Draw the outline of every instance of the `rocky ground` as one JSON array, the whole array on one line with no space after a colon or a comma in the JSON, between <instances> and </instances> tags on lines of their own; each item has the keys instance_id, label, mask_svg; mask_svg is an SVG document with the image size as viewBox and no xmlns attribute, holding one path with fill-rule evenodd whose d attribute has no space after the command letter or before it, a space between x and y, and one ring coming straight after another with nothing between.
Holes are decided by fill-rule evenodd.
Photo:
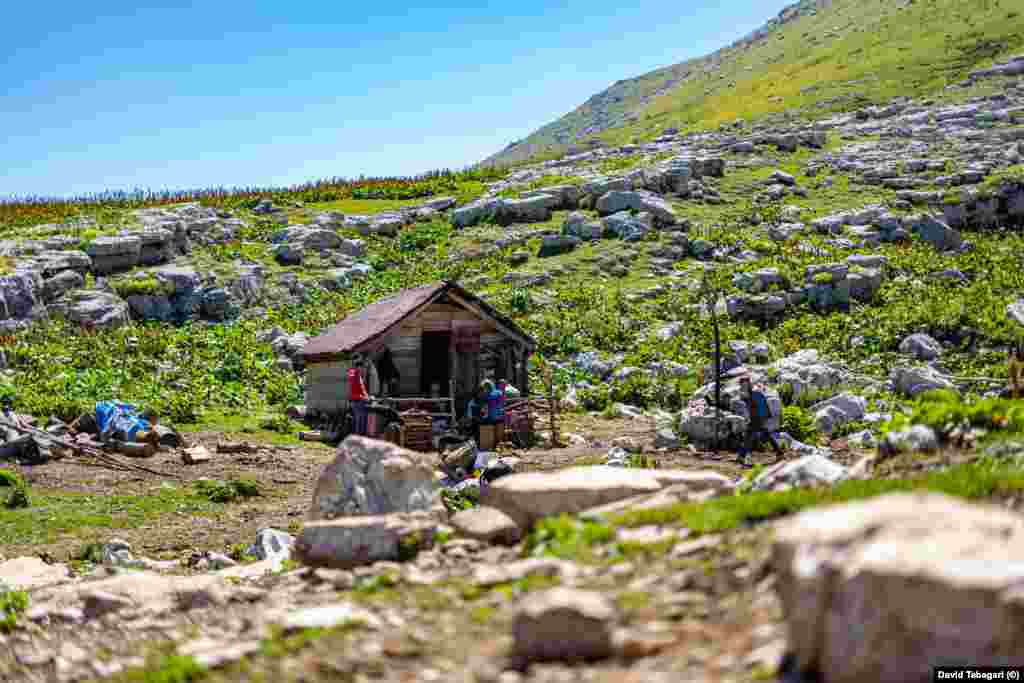
<instances>
[{"instance_id":1,"label":"rocky ground","mask_svg":"<svg viewBox=\"0 0 1024 683\"><path fill-rule=\"evenodd\" d=\"M680 680L929 680L923 665L940 661L1010 663L1023 647L1018 575L1024 414L1008 392L1007 351L1024 324L1024 270L1019 229L1024 214L1024 88L1018 59L928 100L902 98L817 121L737 122L710 133L667 132L651 143L597 150L523 167L469 197L409 201L364 215L269 201L230 211L188 204L6 234L0 304L4 333L32 331L45 318L64 318L83 335L8 346L5 375L20 401L55 412L65 391L88 402L145 381L147 399L177 392L170 406L198 420L190 401L237 413L287 404L301 380L300 348L328 322L319 302L329 299L343 311L378 294L457 270L470 289L506 309L538 340L558 377L562 445L498 453L516 472L493 483L443 481L464 511L445 507L436 458L355 440L335 451L311 444L276 445L226 428L184 435L210 457L186 466L182 449L163 451L145 464L175 477L113 473L64 460L10 470L27 484L29 505L0 512L0 578L16 591L1 593L0 676L7 680L675 681ZM708 448L717 434L733 448L750 420L736 382L746 372L765 393L788 451L785 463L761 452L750 471ZM712 315L726 333L721 368L709 364ZM973 507L946 498L877 497L922 488L993 506ZM139 333L116 349L105 341L124 328ZM833 501L839 511L792 514ZM713 375L724 377L716 419ZM91 349L74 356L57 343Z\"/></svg>"},{"instance_id":2,"label":"rocky ground","mask_svg":"<svg viewBox=\"0 0 1024 683\"><path fill-rule=\"evenodd\" d=\"M821 482L813 455L753 473L710 453L654 449L654 426L638 434L635 419L617 443L655 456L659 469L588 465L565 469L570 449L506 452L526 471L499 479L482 493L482 505L453 514L438 503L438 457L352 437L334 454L329 450L242 446L206 435L188 435L217 453L210 462L182 469L180 452L162 452L151 464L179 472L187 478L249 476L260 480L265 496L184 515L168 512L142 527L103 529L92 537L67 528L65 538L33 548L6 548L0 575L7 586L27 590L28 604L1 636L0 677L9 681L136 680L578 681L774 680L777 674L794 681L793 661L826 670L825 680L855 680L836 675L847 649L813 654L813 638L836 638L835 632L812 624L794 601L809 601L815 592L791 562L792 553L823 552L861 524L892 530L891 547L907 552L922 547L916 534L935 534L952 555L976 553L983 534L1022 534L1021 517L991 508L967 507L941 496L904 504L900 496L837 508L830 523L813 511L774 534L773 514L747 512L749 521L723 523L751 485L778 491L759 495L762 506ZM894 620L922 609L907 587L891 588L903 571L925 571L954 598L975 575L933 552L910 563L892 560L875 568L878 586L838 583L833 590L886 598ZM919 643L922 655L898 664L899 679L871 667L895 665L868 655L845 665L876 680L920 680L920 663L949 647L949 633L930 622L893 633L885 620L871 619L870 643L896 637ZM120 475L100 475L72 463L51 463L24 474L38 487L144 493L157 482ZM942 471L978 457L951 451L929 458L895 457L872 474L890 480L918 470ZM981 495L1002 507L1020 510L1024 482L1018 475L1013 487ZM1011 662L1013 650L986 651L993 644L981 636L951 652L954 659L976 651ZM76 544L101 538L90 558L76 556ZM1000 565L994 549L985 590L1004 590L990 572ZM254 542L236 561L226 555L238 540ZM610 442L592 442L581 463L609 449ZM856 609L829 617L863 624ZM841 480L866 480L870 471L842 473ZM996 618L978 604L973 619ZM604 429L613 434L626 423L613 420ZM774 457L760 453L755 460L769 466ZM964 520L946 529L937 519ZM841 459L862 462L864 451ZM935 509L922 517L921 504Z\"/></svg>"}]
</instances>

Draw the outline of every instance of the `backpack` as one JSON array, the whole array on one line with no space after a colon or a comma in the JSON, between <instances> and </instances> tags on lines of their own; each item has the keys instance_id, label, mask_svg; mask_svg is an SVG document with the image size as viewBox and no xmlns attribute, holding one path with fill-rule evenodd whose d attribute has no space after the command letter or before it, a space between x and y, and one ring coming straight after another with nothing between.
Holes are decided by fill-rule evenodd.
<instances>
[{"instance_id":1,"label":"backpack","mask_svg":"<svg viewBox=\"0 0 1024 683\"><path fill-rule=\"evenodd\" d=\"M752 397L753 406L756 418L760 420L768 420L771 416L771 412L769 404L763 393L759 392L754 392Z\"/></svg>"}]
</instances>

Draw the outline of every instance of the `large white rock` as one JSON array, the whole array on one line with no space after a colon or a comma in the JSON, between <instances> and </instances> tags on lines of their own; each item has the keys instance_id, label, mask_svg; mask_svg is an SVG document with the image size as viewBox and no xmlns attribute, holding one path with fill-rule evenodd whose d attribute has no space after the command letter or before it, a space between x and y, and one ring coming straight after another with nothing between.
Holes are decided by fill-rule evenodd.
<instances>
[{"instance_id":1,"label":"large white rock","mask_svg":"<svg viewBox=\"0 0 1024 683\"><path fill-rule=\"evenodd\" d=\"M74 290L50 307L50 310L61 316L71 323L89 327L102 328L114 328L128 323L130 319L128 303L112 293L92 290Z\"/></svg>"},{"instance_id":2,"label":"large white rock","mask_svg":"<svg viewBox=\"0 0 1024 683\"><path fill-rule=\"evenodd\" d=\"M846 378L846 374L842 369L823 360L816 349L806 349L781 359L772 365L777 375L777 383L780 387L789 386L795 399L808 394L821 395L842 384Z\"/></svg>"},{"instance_id":3,"label":"large white rock","mask_svg":"<svg viewBox=\"0 0 1024 683\"><path fill-rule=\"evenodd\" d=\"M1020 666L1024 641L1024 518L998 508L972 505L938 494L894 494L863 502L810 510L781 523L774 538L773 557L778 589L789 630L789 647L800 670L818 672L825 683L903 683L931 681L932 667L946 665Z\"/></svg>"},{"instance_id":4,"label":"large white rock","mask_svg":"<svg viewBox=\"0 0 1024 683\"><path fill-rule=\"evenodd\" d=\"M1007 310L1007 314L1010 319L1020 325L1024 326L1024 299L1019 300L1008 305Z\"/></svg>"},{"instance_id":5,"label":"large white rock","mask_svg":"<svg viewBox=\"0 0 1024 683\"><path fill-rule=\"evenodd\" d=\"M434 501L434 493L439 487L434 474L438 464L436 456L407 450L390 443L353 435L348 437L339 447L336 459L324 469L316 486L308 519L312 521L351 515L378 515L429 509Z\"/></svg>"},{"instance_id":6,"label":"large white rock","mask_svg":"<svg viewBox=\"0 0 1024 683\"><path fill-rule=\"evenodd\" d=\"M597 198L595 207L600 215L607 216L631 209L640 212L647 212L651 214L659 225L674 225L677 220L675 213L670 204L659 196L649 192L641 191L611 191Z\"/></svg>"},{"instance_id":7,"label":"large white rock","mask_svg":"<svg viewBox=\"0 0 1024 683\"><path fill-rule=\"evenodd\" d=\"M541 518L565 513L574 514L593 507L642 494L658 492L663 486L650 470L597 466L571 468L556 472L533 472L511 475L497 480L483 492L481 503L501 510L515 521L520 528L528 528Z\"/></svg>"},{"instance_id":8,"label":"large white rock","mask_svg":"<svg viewBox=\"0 0 1024 683\"><path fill-rule=\"evenodd\" d=\"M485 506L479 506L460 511L453 515L449 523L460 535L485 542L511 545L519 541L521 533L514 520L498 509Z\"/></svg>"},{"instance_id":9,"label":"large white rock","mask_svg":"<svg viewBox=\"0 0 1024 683\"><path fill-rule=\"evenodd\" d=\"M956 390L955 385L932 368L925 366L919 367L897 367L892 369L890 377L898 392L912 398L932 390Z\"/></svg>"},{"instance_id":10,"label":"large white rock","mask_svg":"<svg viewBox=\"0 0 1024 683\"><path fill-rule=\"evenodd\" d=\"M934 360L942 354L942 347L940 343L929 335L923 334L912 334L904 339L899 346L900 353L911 356L918 360L927 361Z\"/></svg>"},{"instance_id":11,"label":"large white rock","mask_svg":"<svg viewBox=\"0 0 1024 683\"><path fill-rule=\"evenodd\" d=\"M843 393L817 404L812 407L816 420L816 425L819 431L830 435L840 427L851 422L863 419L866 413L867 402L865 398L847 393Z\"/></svg>"},{"instance_id":12,"label":"large white rock","mask_svg":"<svg viewBox=\"0 0 1024 683\"><path fill-rule=\"evenodd\" d=\"M848 469L820 454L812 454L790 461L784 461L767 469L757 476L753 483L754 490L770 490L831 485L848 477Z\"/></svg>"},{"instance_id":13,"label":"large white rock","mask_svg":"<svg viewBox=\"0 0 1024 683\"><path fill-rule=\"evenodd\" d=\"M511 475L497 480L484 491L481 500L482 504L499 509L515 521L521 529L527 529L541 518L566 514L574 514L613 502L645 494L655 493L668 486L685 484L695 491L727 489L732 484L724 477L716 473L695 471L649 470L604 466L576 467L554 472L533 472Z\"/></svg>"},{"instance_id":14,"label":"large white rock","mask_svg":"<svg viewBox=\"0 0 1024 683\"><path fill-rule=\"evenodd\" d=\"M61 564L48 565L37 557L18 557L0 563L0 584L14 590L27 590L56 584L69 580L68 566Z\"/></svg>"},{"instance_id":15,"label":"large white rock","mask_svg":"<svg viewBox=\"0 0 1024 683\"><path fill-rule=\"evenodd\" d=\"M307 523L300 532L292 552L299 561L309 566L339 569L347 569L382 561L393 561L408 559L407 555L432 543L436 523L424 513L345 517Z\"/></svg>"},{"instance_id":16,"label":"large white rock","mask_svg":"<svg viewBox=\"0 0 1024 683\"><path fill-rule=\"evenodd\" d=\"M156 615L175 610L183 611L225 604L229 597L229 586L223 575L214 574L194 576L167 576L141 570L101 580L68 583L40 589L32 594L33 611L41 616L72 608L81 608L87 618L94 618L117 611L128 610L138 614Z\"/></svg>"}]
</instances>

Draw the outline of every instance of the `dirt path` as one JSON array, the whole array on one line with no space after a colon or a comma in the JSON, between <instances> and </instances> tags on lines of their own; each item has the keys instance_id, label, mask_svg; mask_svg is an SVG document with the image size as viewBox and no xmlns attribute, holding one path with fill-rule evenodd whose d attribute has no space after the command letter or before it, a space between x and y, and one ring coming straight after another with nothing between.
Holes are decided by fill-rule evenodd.
<instances>
[{"instance_id":1,"label":"dirt path","mask_svg":"<svg viewBox=\"0 0 1024 683\"><path fill-rule=\"evenodd\" d=\"M203 444L214 454L211 462L195 465L184 465L179 450L164 450L140 463L151 469L178 475L176 480L142 474L119 472L88 466L70 457L38 467L8 466L22 476L36 500L43 500L43 507L31 507L23 513L39 516L43 524L48 512L45 505L48 496L82 495L82 510L88 509L87 502L95 498L116 497L123 502L122 514L107 500L106 508L113 507L112 525L71 527L55 530L56 537L47 543L32 545L6 544L5 555L45 553L61 561L72 557L88 542L119 537L129 542L137 554L162 559L177 558L194 549L224 552L239 543L250 543L259 528L297 529L308 509L313 488L323 466L333 458L333 449L317 444L300 446L274 446L252 443L252 450L244 453L217 453L217 444L226 441L239 442L216 433L185 434L189 445ZM166 487L173 486L182 498L193 495L195 482L202 478L223 481L246 479L258 482L263 495L230 503L207 505L202 514L174 510L174 500ZM137 508L143 510L143 523L118 526L118 519L130 517ZM50 520L57 527L62 523Z\"/></svg>"}]
</instances>

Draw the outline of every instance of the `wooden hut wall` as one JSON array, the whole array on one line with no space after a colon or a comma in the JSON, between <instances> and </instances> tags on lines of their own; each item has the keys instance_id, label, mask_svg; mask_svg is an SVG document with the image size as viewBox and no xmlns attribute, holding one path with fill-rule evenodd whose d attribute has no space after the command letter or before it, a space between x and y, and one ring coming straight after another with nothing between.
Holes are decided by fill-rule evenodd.
<instances>
[{"instance_id":1,"label":"wooden hut wall","mask_svg":"<svg viewBox=\"0 0 1024 683\"><path fill-rule=\"evenodd\" d=\"M347 374L350 365L349 361L333 361L329 362L313 363L306 366L306 388L305 403L310 413L325 414L336 414L341 412L346 408L349 397Z\"/></svg>"},{"instance_id":2,"label":"wooden hut wall","mask_svg":"<svg viewBox=\"0 0 1024 683\"><path fill-rule=\"evenodd\" d=\"M415 396L420 394L420 359L421 339L415 328L415 321L407 321L391 335L385 339L379 349L386 347L390 351L392 359L399 374L399 383L398 390L400 396Z\"/></svg>"},{"instance_id":3,"label":"wooden hut wall","mask_svg":"<svg viewBox=\"0 0 1024 683\"><path fill-rule=\"evenodd\" d=\"M382 342L391 352L400 376L400 393L405 396L420 396L422 392L420 379L422 366L427 360L422 358L422 335L429 332L452 332L454 321L465 322L477 321L481 324L482 344L494 337L503 338L490 321L480 319L473 313L459 306L434 302L414 317L406 321L390 336ZM452 374L456 380L456 394L460 395L471 392L479 380L480 374L475 354L459 353L457 359L449 357L449 363L454 365ZM447 396L448 388L443 387L441 392Z\"/></svg>"}]
</instances>

